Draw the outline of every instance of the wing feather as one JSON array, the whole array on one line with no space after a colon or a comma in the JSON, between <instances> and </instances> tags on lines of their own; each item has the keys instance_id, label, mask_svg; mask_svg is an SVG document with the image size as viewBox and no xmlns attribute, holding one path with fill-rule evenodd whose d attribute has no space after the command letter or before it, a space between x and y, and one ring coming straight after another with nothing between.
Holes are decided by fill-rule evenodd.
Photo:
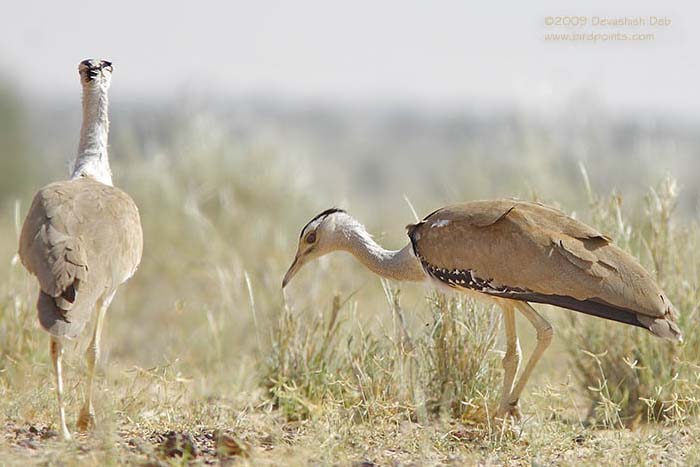
<instances>
[{"instance_id":1,"label":"wing feather","mask_svg":"<svg viewBox=\"0 0 700 467\"><path fill-rule=\"evenodd\" d=\"M677 313L649 273L631 256L615 246L609 237L555 209L535 203L510 200L476 201L436 210L421 223L411 228L409 232L416 253L422 261L436 268L451 271L467 271L481 284L486 283L493 287L483 288L501 296L509 290L516 291L511 298L524 296L523 290L545 304L548 297L560 297L550 301L564 303L561 297L570 297L576 301L604 304L614 310L625 310L640 315L647 328L658 327L658 320L676 320Z\"/></svg>"},{"instance_id":2,"label":"wing feather","mask_svg":"<svg viewBox=\"0 0 700 467\"><path fill-rule=\"evenodd\" d=\"M29 271L37 277L40 287L40 295L37 304L41 324L53 334L73 337L79 333L90 316L97 300L107 291L113 289L132 275L140 261L142 246L142 232L137 208L129 196L120 190L89 179L72 180L48 185L37 193L25 221L20 238L19 252L22 262Z\"/></svg>"}]
</instances>

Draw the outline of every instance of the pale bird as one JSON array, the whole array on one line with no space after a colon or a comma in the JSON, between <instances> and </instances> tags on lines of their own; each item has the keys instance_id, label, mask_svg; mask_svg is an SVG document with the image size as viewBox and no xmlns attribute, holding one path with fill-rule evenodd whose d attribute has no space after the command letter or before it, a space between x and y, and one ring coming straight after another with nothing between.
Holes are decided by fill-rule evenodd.
<instances>
[{"instance_id":1,"label":"pale bird","mask_svg":"<svg viewBox=\"0 0 700 467\"><path fill-rule=\"evenodd\" d=\"M81 62L78 69L82 88L83 119L77 158L73 161L70 180L52 183L42 188L35 196L22 228L19 246L19 254L23 264L38 280L40 289L37 304L39 323L50 335L50 352L55 372L60 425L64 439L70 439L70 433L66 425L61 364L64 339L73 339L79 335L96 309L95 327L86 354L88 372L86 398L77 422L78 430L85 431L95 423L92 399L93 380L100 349L100 339L106 312L118 287L133 275L141 259L143 241L141 224L138 209L129 195L113 186L107 151L109 125L108 116L108 95L113 67L109 61L88 59Z\"/></svg>"},{"instance_id":2,"label":"pale bird","mask_svg":"<svg viewBox=\"0 0 700 467\"><path fill-rule=\"evenodd\" d=\"M553 338L552 325L527 302L548 304L643 328L660 337L682 341L682 335L677 323L678 314L669 300L648 272L631 256L614 245L609 237L555 209L536 203L511 200L491 200L464 203L435 210L419 223L406 226L410 243L399 251L386 250L376 243L361 224L343 210L329 209L316 216L302 229L295 258L283 280L284 288L303 265L335 250L348 251L373 272L387 278L402 281L427 282L495 302L504 312L506 351L503 359L504 377L500 403L495 416L520 418L518 403L522 392L536 364ZM536 330L537 344L522 374L516 382L521 360L521 352L515 326L515 309L522 313Z\"/></svg>"}]
</instances>

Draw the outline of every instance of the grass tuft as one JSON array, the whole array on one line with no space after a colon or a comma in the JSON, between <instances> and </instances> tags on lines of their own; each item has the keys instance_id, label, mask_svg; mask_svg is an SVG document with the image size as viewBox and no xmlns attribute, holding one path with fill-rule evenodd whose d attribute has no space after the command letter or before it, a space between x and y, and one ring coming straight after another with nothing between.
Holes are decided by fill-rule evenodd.
<instances>
[{"instance_id":1,"label":"grass tuft","mask_svg":"<svg viewBox=\"0 0 700 467\"><path fill-rule=\"evenodd\" d=\"M616 243L640 259L646 268L654 273L662 288L673 301L680 314L679 324L685 335L685 342L681 345L661 340L642 330L570 314L570 325L565 328L567 350L573 361L576 376L592 400L590 419L607 427L635 426L641 422L683 422L698 411L699 394L697 358L700 353L700 337L694 330L698 324L698 304L700 300L700 261L697 224L680 226L673 222L678 193L677 183L667 176L655 188L651 189L645 200L645 216L638 222L629 221L626 217L621 198L615 195L606 199L589 194L591 215L597 225L616 233Z\"/></svg>"},{"instance_id":2,"label":"grass tuft","mask_svg":"<svg viewBox=\"0 0 700 467\"><path fill-rule=\"evenodd\" d=\"M402 413L410 420L426 422L430 418L456 418L468 423L485 422L494 405L500 379L497 353L494 349L500 324L500 313L477 306L470 299L431 292L426 298L430 314L428 322L415 337L410 335L399 299L399 291L385 282L385 290L395 329L390 335L379 335L377 329L371 329L356 320L356 305L336 295L326 312L302 316L285 307L275 328L263 380L268 392L270 405L282 412L287 420L314 418L319 412L319 408L330 405L346 408L357 421L369 421L380 415ZM349 312L354 319L343 319L343 311Z\"/></svg>"}]
</instances>

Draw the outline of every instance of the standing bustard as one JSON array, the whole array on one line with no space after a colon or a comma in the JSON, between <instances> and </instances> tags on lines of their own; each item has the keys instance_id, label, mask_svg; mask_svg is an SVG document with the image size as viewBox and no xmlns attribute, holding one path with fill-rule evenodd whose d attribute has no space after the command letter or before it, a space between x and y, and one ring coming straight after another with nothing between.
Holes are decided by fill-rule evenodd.
<instances>
[{"instance_id":1,"label":"standing bustard","mask_svg":"<svg viewBox=\"0 0 700 467\"><path fill-rule=\"evenodd\" d=\"M63 340L77 337L91 317L93 309L97 310L94 330L86 355L88 373L86 398L77 422L78 429L84 431L94 424L92 389L96 362L99 358L100 338L106 312L118 287L133 275L141 259L143 241L139 212L129 195L113 186L107 151L108 129L108 93L113 65L109 62L89 59L80 63L79 70L83 96L83 119L78 154L74 162L70 180L48 184L36 194L22 229L18 253L26 269L38 278L40 289L37 304L39 323L50 335L50 352L56 376L56 388L61 428L64 439L71 439L66 425L63 398L62 367Z\"/></svg>"},{"instance_id":2,"label":"standing bustard","mask_svg":"<svg viewBox=\"0 0 700 467\"><path fill-rule=\"evenodd\" d=\"M407 227L410 244L398 251L385 250L374 241L361 224L343 210L329 209L316 216L302 229L295 259L283 279L283 288L305 263L338 249L349 252L373 272L390 279L422 282L426 280L497 303L504 312L506 351L503 361L504 379L500 405L496 413L497 418L507 414L519 419L518 401L532 371L553 337L553 328L528 302L550 304L607 319L641 327L660 337L681 341L681 333L676 323L677 314L671 303L652 278L633 257L613 245L608 237L552 208L536 203L511 200L474 201L441 208L427 216L422 222ZM536 329L537 344L520 378L514 382L520 366L521 352L515 326L515 309L519 310Z\"/></svg>"}]
</instances>

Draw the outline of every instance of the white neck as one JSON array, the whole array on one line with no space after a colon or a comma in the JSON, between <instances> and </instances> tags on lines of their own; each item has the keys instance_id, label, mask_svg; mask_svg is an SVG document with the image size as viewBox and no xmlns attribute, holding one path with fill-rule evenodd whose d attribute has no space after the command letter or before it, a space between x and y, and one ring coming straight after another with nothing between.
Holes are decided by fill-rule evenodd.
<instances>
[{"instance_id":1,"label":"white neck","mask_svg":"<svg viewBox=\"0 0 700 467\"><path fill-rule=\"evenodd\" d=\"M369 269L380 276L399 281L423 281L427 278L424 270L414 255L410 244L400 250L386 250L376 243L363 226L348 215L343 215L336 225L336 229L340 233L341 239L340 249L350 252L354 256Z\"/></svg>"},{"instance_id":2,"label":"white neck","mask_svg":"<svg viewBox=\"0 0 700 467\"><path fill-rule=\"evenodd\" d=\"M83 117L78 154L74 162L72 170L72 179L83 177L90 177L108 185L112 185L112 177L107 150L109 128L108 111L108 84L96 83L83 84Z\"/></svg>"}]
</instances>

